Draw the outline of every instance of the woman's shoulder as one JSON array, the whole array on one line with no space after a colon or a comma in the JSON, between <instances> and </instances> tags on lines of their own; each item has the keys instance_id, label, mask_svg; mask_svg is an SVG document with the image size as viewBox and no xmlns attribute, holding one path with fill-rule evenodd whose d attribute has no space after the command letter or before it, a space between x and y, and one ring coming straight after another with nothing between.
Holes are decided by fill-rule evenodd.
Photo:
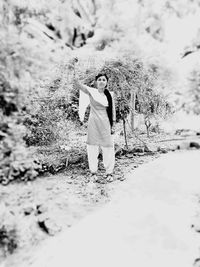
<instances>
[{"instance_id":1,"label":"woman's shoulder","mask_svg":"<svg viewBox=\"0 0 200 267\"><path fill-rule=\"evenodd\" d=\"M98 89L97 89L93 87L87 86L87 90L91 93L93 93L96 92L94 93L98 92Z\"/></svg>"}]
</instances>

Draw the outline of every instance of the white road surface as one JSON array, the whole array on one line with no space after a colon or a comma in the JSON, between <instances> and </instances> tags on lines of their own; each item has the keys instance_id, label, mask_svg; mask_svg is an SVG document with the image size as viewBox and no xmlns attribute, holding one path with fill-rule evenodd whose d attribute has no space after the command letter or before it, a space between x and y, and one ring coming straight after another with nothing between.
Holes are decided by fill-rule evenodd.
<instances>
[{"instance_id":1,"label":"white road surface","mask_svg":"<svg viewBox=\"0 0 200 267\"><path fill-rule=\"evenodd\" d=\"M192 267L195 259L200 256L200 234L196 233L191 226L196 219L196 214L200 209L197 196L200 192L200 151L182 151L169 153L154 161L143 165L129 174L126 181L122 183L119 189L109 204L81 221L76 225L65 232L45 243L33 261L31 267L147 267Z\"/></svg>"}]
</instances>

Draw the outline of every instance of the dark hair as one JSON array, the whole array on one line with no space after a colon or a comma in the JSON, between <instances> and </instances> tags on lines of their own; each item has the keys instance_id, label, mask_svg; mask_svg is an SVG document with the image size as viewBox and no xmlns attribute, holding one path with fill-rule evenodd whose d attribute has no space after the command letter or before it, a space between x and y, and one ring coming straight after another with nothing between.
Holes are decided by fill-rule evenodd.
<instances>
[{"instance_id":1,"label":"dark hair","mask_svg":"<svg viewBox=\"0 0 200 267\"><path fill-rule=\"evenodd\" d=\"M98 78L103 76L107 77L106 78L108 82L108 76L107 75L103 73L99 73L95 78L96 82Z\"/></svg>"},{"instance_id":2,"label":"dark hair","mask_svg":"<svg viewBox=\"0 0 200 267\"><path fill-rule=\"evenodd\" d=\"M111 127L113 126L113 104L112 97L108 89L106 89L105 88L104 93L107 98L108 102L108 107L106 108L107 112L107 113ZM103 73L99 73L95 78L96 82L98 78L102 76L105 76L107 80L108 83L108 77L107 75Z\"/></svg>"}]
</instances>

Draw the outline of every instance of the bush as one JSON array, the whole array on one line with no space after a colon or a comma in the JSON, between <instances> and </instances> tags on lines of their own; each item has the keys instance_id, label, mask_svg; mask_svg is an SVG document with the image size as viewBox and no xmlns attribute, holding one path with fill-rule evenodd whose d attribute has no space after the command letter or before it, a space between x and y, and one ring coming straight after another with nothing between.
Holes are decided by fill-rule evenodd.
<instances>
[{"instance_id":1,"label":"bush","mask_svg":"<svg viewBox=\"0 0 200 267\"><path fill-rule=\"evenodd\" d=\"M38 174L41 169L40 164L33 158L32 151L27 148L23 140L23 136L25 135L26 131L25 127L18 122L17 117L12 116L7 117L3 116L2 119L0 135L0 183L5 185L14 180L22 180L26 181L34 179Z\"/></svg>"},{"instance_id":2,"label":"bush","mask_svg":"<svg viewBox=\"0 0 200 267\"><path fill-rule=\"evenodd\" d=\"M18 246L17 236L17 232L15 228L11 229L6 229L8 228L4 225L0 227L0 248L2 251L4 257L8 255L8 254L12 254Z\"/></svg>"},{"instance_id":3,"label":"bush","mask_svg":"<svg viewBox=\"0 0 200 267\"><path fill-rule=\"evenodd\" d=\"M1 202L0 205L0 260L2 255L4 258L10 254L12 254L19 245L19 233L16 222L16 217L12 212L4 203L5 202Z\"/></svg>"},{"instance_id":4,"label":"bush","mask_svg":"<svg viewBox=\"0 0 200 267\"><path fill-rule=\"evenodd\" d=\"M50 145L59 140L61 131L64 123L64 121L67 126L67 120L71 119L78 118L78 110L77 106L72 103L68 103L62 101L62 98L56 98L52 97L48 99L39 99L37 103L39 107L36 111L34 109L34 114L28 113L30 114L25 115L24 120L24 124L28 130L24 138L25 141L28 146L41 146ZM66 137L67 135L67 128L66 130Z\"/></svg>"},{"instance_id":5,"label":"bush","mask_svg":"<svg viewBox=\"0 0 200 267\"><path fill-rule=\"evenodd\" d=\"M54 141L56 140L56 135L54 131L53 126L54 122L50 119L51 114L48 113L50 112L45 112L41 114L31 115L27 114L24 119L24 124L27 128L28 130L26 134L23 138L28 146L48 145L49 145Z\"/></svg>"}]
</instances>

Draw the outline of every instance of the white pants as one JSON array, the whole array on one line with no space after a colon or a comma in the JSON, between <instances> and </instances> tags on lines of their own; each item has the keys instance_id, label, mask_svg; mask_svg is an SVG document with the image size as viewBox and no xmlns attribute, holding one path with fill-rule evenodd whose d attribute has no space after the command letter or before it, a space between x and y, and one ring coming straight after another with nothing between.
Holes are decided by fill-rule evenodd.
<instances>
[{"instance_id":1,"label":"white pants","mask_svg":"<svg viewBox=\"0 0 200 267\"><path fill-rule=\"evenodd\" d=\"M103 155L103 163L107 174L111 174L113 171L115 163L115 158L114 143L112 147L101 147ZM87 152L88 156L89 168L92 173L97 172L98 166L98 165L99 145L87 145Z\"/></svg>"}]
</instances>

